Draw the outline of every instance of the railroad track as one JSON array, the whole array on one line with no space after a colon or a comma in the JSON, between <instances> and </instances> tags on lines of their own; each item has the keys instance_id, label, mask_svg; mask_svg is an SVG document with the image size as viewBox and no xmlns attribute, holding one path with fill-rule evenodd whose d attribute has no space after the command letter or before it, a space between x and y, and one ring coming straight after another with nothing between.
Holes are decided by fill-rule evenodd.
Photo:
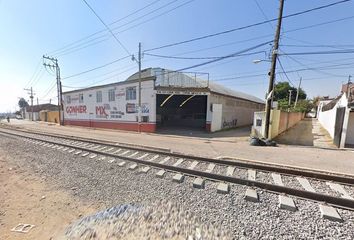
<instances>
[{"instance_id":1,"label":"railroad track","mask_svg":"<svg viewBox=\"0 0 354 240\"><path fill-rule=\"evenodd\" d=\"M154 171L155 177L164 178L167 172L173 172L173 182L182 183L186 177L193 177L193 187L202 189L208 181L218 182L217 189L218 193L225 194L229 193L232 184L238 184L248 186L245 192L245 199L249 201L258 202L260 189L279 195L279 208L294 211L298 210L293 197L307 200L319 203L319 207L322 217L335 221L343 221L336 208L354 211L354 178L350 176L311 171L243 161L207 158L176 153L161 149L153 149L93 139L87 139L64 135L60 135L29 131L2 127L0 131L1 134L23 139L28 142L51 149L94 160L103 160L142 174Z\"/></svg>"}]
</instances>

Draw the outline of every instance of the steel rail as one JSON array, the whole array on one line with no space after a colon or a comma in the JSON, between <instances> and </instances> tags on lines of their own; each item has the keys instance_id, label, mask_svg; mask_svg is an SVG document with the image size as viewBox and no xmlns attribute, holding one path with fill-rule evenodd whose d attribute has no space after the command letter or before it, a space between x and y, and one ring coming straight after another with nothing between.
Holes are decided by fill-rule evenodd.
<instances>
[{"instance_id":1,"label":"steel rail","mask_svg":"<svg viewBox=\"0 0 354 240\"><path fill-rule=\"evenodd\" d=\"M342 174L330 173L318 170L310 171L312 170L293 167L280 166L272 164L258 163L250 161L244 160L238 160L216 159L198 156L191 155L187 155L182 153L176 152L170 152L162 150L153 149L149 149L145 147L140 147L132 146L120 143L114 143L109 141L101 140L99 141L95 139L78 137L59 134L51 134L34 131L14 129L10 129L10 130L22 132L32 134L36 134L49 137L58 137L69 140L75 140L93 144L98 144L111 147L119 147L139 151L144 151L149 153L162 154L178 158L183 158L193 160L197 160L202 162L217 163L217 164L233 166L243 168L252 169L271 172L275 172L280 173L286 175L301 176L310 178L330 181L352 185L354 185L354 177Z\"/></svg>"},{"instance_id":2,"label":"steel rail","mask_svg":"<svg viewBox=\"0 0 354 240\"><path fill-rule=\"evenodd\" d=\"M164 169L174 172L183 173L187 175L208 178L206 179L217 181L221 181L236 184L244 185L253 187L257 187L271 192L281 194L285 194L312 201L324 203L339 208L354 211L354 200L313 192L282 186L266 183L251 180L228 176L186 168L170 165L163 164L156 162L137 159L127 157L123 156L118 156L114 154L100 151L92 149L87 149L83 147L77 146L73 146L69 144L47 140L29 136L25 136L14 133L7 133L7 134L19 137L32 139L33 140L45 142L62 146L66 147L73 148L83 151L107 156L141 164L157 168Z\"/></svg>"}]
</instances>

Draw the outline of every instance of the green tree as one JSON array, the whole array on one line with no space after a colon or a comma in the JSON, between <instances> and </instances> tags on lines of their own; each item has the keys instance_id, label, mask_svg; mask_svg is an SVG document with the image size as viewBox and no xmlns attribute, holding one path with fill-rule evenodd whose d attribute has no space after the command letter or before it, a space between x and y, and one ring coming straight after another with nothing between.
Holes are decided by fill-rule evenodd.
<instances>
[{"instance_id":1,"label":"green tree","mask_svg":"<svg viewBox=\"0 0 354 240\"><path fill-rule=\"evenodd\" d=\"M24 109L25 107L29 106L28 102L23 98L20 98L18 103L18 107L19 105L20 109Z\"/></svg>"},{"instance_id":2,"label":"green tree","mask_svg":"<svg viewBox=\"0 0 354 240\"><path fill-rule=\"evenodd\" d=\"M288 82L278 82L274 87L274 101L278 101L283 100L282 102L284 102L284 100L289 100L289 90L292 90L291 103L295 102L297 92L297 88L293 87L292 88ZM304 90L300 88L299 91L299 95L298 100L306 99L307 95Z\"/></svg>"},{"instance_id":3,"label":"green tree","mask_svg":"<svg viewBox=\"0 0 354 240\"><path fill-rule=\"evenodd\" d=\"M310 100L303 99L298 101L296 107L294 107L293 111L298 112L303 112L307 113L311 111L315 106L315 104Z\"/></svg>"}]
</instances>

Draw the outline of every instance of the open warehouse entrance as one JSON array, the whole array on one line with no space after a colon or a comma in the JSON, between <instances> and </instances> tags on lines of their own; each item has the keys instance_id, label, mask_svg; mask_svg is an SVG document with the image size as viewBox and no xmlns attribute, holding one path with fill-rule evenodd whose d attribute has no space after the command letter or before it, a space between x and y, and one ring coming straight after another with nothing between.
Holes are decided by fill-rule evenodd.
<instances>
[{"instance_id":1,"label":"open warehouse entrance","mask_svg":"<svg viewBox=\"0 0 354 240\"><path fill-rule=\"evenodd\" d=\"M198 129L202 130L205 129L206 123L207 95L193 95L171 94L157 94L156 107L157 112L156 115L157 127L161 129L171 129L175 128L186 129Z\"/></svg>"}]
</instances>

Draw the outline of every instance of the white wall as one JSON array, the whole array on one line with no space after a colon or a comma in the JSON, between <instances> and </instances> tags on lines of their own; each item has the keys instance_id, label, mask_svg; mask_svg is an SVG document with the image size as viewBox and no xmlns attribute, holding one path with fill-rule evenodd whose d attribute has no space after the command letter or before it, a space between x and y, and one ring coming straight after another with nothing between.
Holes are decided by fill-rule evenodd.
<instances>
[{"instance_id":1,"label":"white wall","mask_svg":"<svg viewBox=\"0 0 354 240\"><path fill-rule=\"evenodd\" d=\"M252 125L253 122L254 112L262 110L264 105L252 102L246 100L238 99L221 95L212 94L208 97L210 97L210 104L222 104L222 113L221 128L224 129L234 127L244 126L248 125ZM207 111L210 111L209 107Z\"/></svg>"},{"instance_id":2,"label":"white wall","mask_svg":"<svg viewBox=\"0 0 354 240\"><path fill-rule=\"evenodd\" d=\"M222 105L220 104L212 104L212 108L213 110L211 116L211 126L210 131L213 132L220 130L221 130L222 126Z\"/></svg>"},{"instance_id":3,"label":"white wall","mask_svg":"<svg viewBox=\"0 0 354 240\"><path fill-rule=\"evenodd\" d=\"M318 119L321 124L328 132L333 139L334 137L334 131L336 115L337 108L342 107L346 107L348 102L345 94L343 94L334 107L330 110L326 111L322 111L322 107L325 105L322 106L319 112Z\"/></svg>"},{"instance_id":4,"label":"white wall","mask_svg":"<svg viewBox=\"0 0 354 240\"><path fill-rule=\"evenodd\" d=\"M104 86L86 90L65 93L63 94L64 108L64 114L65 120L85 120L106 121L129 122L136 122L138 114L137 112L138 104L138 82L126 82L122 83L118 83L114 85ZM152 80L142 82L142 92L141 96L142 110L142 116L149 116L149 122L156 123L156 96L154 88L154 81ZM136 100L126 100L126 87L136 87ZM115 101L109 101L108 94L110 89L115 89ZM96 91L102 91L102 102L97 102L96 95ZM79 102L79 95L83 93L83 102ZM68 100L68 96L70 96L71 100L69 104Z\"/></svg>"},{"instance_id":5,"label":"white wall","mask_svg":"<svg viewBox=\"0 0 354 240\"><path fill-rule=\"evenodd\" d=\"M27 119L32 120L32 113L30 112L25 111L25 117L23 118ZM33 112L33 119L34 121L38 121L40 120L39 117L39 113L37 112Z\"/></svg>"},{"instance_id":6,"label":"white wall","mask_svg":"<svg viewBox=\"0 0 354 240\"><path fill-rule=\"evenodd\" d=\"M346 139L345 143L347 144L354 145L354 112L350 112L349 117L347 128Z\"/></svg>"}]
</instances>

